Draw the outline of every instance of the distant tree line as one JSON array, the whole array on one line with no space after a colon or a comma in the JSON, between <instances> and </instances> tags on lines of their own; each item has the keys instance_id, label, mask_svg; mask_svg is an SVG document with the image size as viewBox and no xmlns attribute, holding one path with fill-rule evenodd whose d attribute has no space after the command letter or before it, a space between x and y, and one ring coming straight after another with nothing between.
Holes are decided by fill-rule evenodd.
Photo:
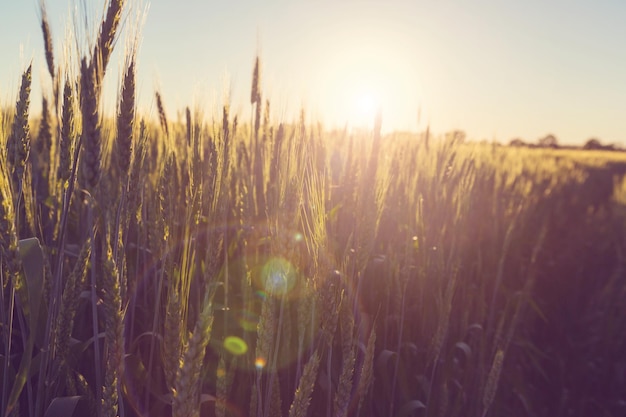
<instances>
[{"instance_id":1,"label":"distant tree line","mask_svg":"<svg viewBox=\"0 0 626 417\"><path fill-rule=\"evenodd\" d=\"M549 134L537 140L537 143L526 142L520 138L514 138L509 142L509 146L514 147L540 148L565 149L601 150L612 151L623 151L625 150L613 144L602 144L600 140L596 138L591 138L587 140L583 146L559 145L557 138L553 134Z\"/></svg>"}]
</instances>

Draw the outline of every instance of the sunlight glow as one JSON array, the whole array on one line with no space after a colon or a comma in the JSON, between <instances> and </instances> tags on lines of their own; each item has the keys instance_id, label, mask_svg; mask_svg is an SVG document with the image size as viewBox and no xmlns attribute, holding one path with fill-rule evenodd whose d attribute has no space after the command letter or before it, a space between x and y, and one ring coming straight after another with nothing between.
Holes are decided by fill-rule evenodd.
<instances>
[{"instance_id":1,"label":"sunlight glow","mask_svg":"<svg viewBox=\"0 0 626 417\"><path fill-rule=\"evenodd\" d=\"M323 61L327 64L322 67L319 74L320 88L317 92L317 100L323 107L324 119L337 126L343 126L346 122L350 128L369 129L373 127L378 111L382 112L383 127L398 129L416 128L418 106L423 97L417 63L413 55L391 35L375 37L368 33L356 30L330 46Z\"/></svg>"},{"instance_id":2,"label":"sunlight glow","mask_svg":"<svg viewBox=\"0 0 626 417\"><path fill-rule=\"evenodd\" d=\"M353 120L363 122L364 124L370 121L374 120L377 111L380 106L380 102L376 95L370 92L363 92L357 96L355 100L355 113L353 116Z\"/></svg>"}]
</instances>

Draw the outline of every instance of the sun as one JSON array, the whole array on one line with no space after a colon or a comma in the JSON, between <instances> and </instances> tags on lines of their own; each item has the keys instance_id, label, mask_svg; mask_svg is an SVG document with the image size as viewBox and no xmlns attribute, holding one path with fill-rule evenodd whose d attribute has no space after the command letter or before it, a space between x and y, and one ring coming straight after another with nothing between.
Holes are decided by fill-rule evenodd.
<instances>
[{"instance_id":1,"label":"sun","mask_svg":"<svg viewBox=\"0 0 626 417\"><path fill-rule=\"evenodd\" d=\"M364 91L359 93L355 98L355 104L354 102L355 111L354 118L360 121L365 121L374 120L376 113L380 107L380 100L374 92L368 91Z\"/></svg>"},{"instance_id":2,"label":"sun","mask_svg":"<svg viewBox=\"0 0 626 417\"><path fill-rule=\"evenodd\" d=\"M343 106L346 113L346 118L350 127L358 129L370 129L374 127L375 121L378 113L388 112L391 99L392 101L390 84L388 75L383 71L375 72L371 71L369 72L357 67L349 74L344 79L344 81L338 90L336 95L344 95Z\"/></svg>"},{"instance_id":3,"label":"sun","mask_svg":"<svg viewBox=\"0 0 626 417\"><path fill-rule=\"evenodd\" d=\"M356 129L374 129L378 114L382 114L382 128L386 131L416 128L418 106L423 97L417 63L410 52L403 49L399 43L394 43L392 37L373 39L365 34L359 34L363 36L347 35L343 42L330 43L324 59L315 75L318 101L323 107L324 120L329 120L337 126L347 126Z\"/></svg>"},{"instance_id":4,"label":"sun","mask_svg":"<svg viewBox=\"0 0 626 417\"><path fill-rule=\"evenodd\" d=\"M344 73L333 94L334 99L338 106L337 113L342 114L349 126L356 129L369 129L373 128L377 113L381 111L387 111L390 91L386 73L382 71L377 72L364 70L365 65L357 65L352 67Z\"/></svg>"}]
</instances>

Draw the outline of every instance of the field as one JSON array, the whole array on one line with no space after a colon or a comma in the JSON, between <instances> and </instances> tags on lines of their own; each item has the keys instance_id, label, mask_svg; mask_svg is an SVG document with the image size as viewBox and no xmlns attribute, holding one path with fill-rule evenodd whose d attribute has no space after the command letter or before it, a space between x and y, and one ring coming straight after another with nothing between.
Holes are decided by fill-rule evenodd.
<instances>
[{"instance_id":1,"label":"field","mask_svg":"<svg viewBox=\"0 0 626 417\"><path fill-rule=\"evenodd\" d=\"M224 103L220 121L185 108L181 120L169 119L167 106L155 92L159 121L145 118L135 104L135 51L127 54L116 116L101 114L100 101L123 1L111 1L90 55L72 70L61 71L50 45L45 52L53 87L38 116L29 112L32 67L25 68L15 103L0 111L0 413L5 416L401 416L626 416L626 154L619 152L521 148L465 142L458 136L433 137L430 133L381 135L380 118L370 132L329 131L303 113L294 123L274 124L269 103L263 99L258 58L252 71L251 114L232 114ZM48 46L47 23L43 14L42 29Z\"/></svg>"}]
</instances>

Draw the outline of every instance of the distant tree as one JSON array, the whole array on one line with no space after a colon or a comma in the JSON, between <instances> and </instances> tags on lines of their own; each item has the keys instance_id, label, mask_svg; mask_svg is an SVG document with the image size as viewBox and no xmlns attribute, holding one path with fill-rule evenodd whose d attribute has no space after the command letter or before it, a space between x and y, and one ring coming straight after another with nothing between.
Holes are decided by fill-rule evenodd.
<instances>
[{"instance_id":1,"label":"distant tree","mask_svg":"<svg viewBox=\"0 0 626 417\"><path fill-rule=\"evenodd\" d=\"M591 138L584 144L583 149L588 150L597 150L604 149L604 147L599 140L595 138Z\"/></svg>"},{"instance_id":2,"label":"distant tree","mask_svg":"<svg viewBox=\"0 0 626 417\"><path fill-rule=\"evenodd\" d=\"M514 138L509 142L509 146L514 147L525 147L526 145L526 143L520 138Z\"/></svg>"},{"instance_id":3,"label":"distant tree","mask_svg":"<svg viewBox=\"0 0 626 417\"><path fill-rule=\"evenodd\" d=\"M548 135L540 139L539 138L538 144L540 147L551 148L558 148L558 141L556 137L552 134L548 134Z\"/></svg>"}]
</instances>

